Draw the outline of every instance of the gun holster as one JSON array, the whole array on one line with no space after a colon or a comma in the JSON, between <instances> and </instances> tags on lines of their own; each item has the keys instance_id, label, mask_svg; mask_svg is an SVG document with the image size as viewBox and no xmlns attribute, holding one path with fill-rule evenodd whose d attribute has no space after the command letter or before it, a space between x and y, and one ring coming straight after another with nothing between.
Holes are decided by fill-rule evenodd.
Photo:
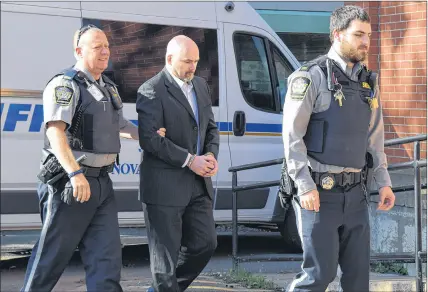
<instances>
[{"instance_id":1,"label":"gun holster","mask_svg":"<svg viewBox=\"0 0 428 292\"><path fill-rule=\"evenodd\" d=\"M42 151L41 165L41 169L38 175L37 176L40 181L46 184L63 171L63 169L59 162L53 153L48 150L43 148Z\"/></svg>"},{"instance_id":2,"label":"gun holster","mask_svg":"<svg viewBox=\"0 0 428 292\"><path fill-rule=\"evenodd\" d=\"M287 208L293 196L297 194L297 189L293 181L288 174L288 168L287 170L286 160L284 159L282 164L280 182L278 193L279 198L281 205L283 208Z\"/></svg>"},{"instance_id":3,"label":"gun holster","mask_svg":"<svg viewBox=\"0 0 428 292\"><path fill-rule=\"evenodd\" d=\"M367 190L370 191L371 184L373 176L373 168L374 164L372 155L368 152L366 154L366 164L362 170L363 178L363 182L362 182L366 187Z\"/></svg>"}]
</instances>

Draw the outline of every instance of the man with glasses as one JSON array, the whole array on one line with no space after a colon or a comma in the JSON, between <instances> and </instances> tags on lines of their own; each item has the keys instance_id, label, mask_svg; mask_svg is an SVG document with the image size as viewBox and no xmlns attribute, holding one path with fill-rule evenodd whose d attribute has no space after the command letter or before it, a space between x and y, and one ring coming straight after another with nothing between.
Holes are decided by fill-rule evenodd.
<instances>
[{"instance_id":1,"label":"man with glasses","mask_svg":"<svg viewBox=\"0 0 428 292\"><path fill-rule=\"evenodd\" d=\"M22 291L52 291L78 246L86 274L87 291L122 291L120 284L121 264L121 246L116 203L112 183L109 175L120 151L120 137L138 140L138 128L123 117L122 103L115 84L102 73L108 66L110 53L108 40L104 32L95 26L90 25L82 28L75 33L74 40L76 65L56 75L47 85L43 93L45 141L38 192L43 225L40 237L33 249L29 262ZM164 128L157 133L164 136ZM51 176L57 177L65 174L56 181ZM80 164L75 160L84 157ZM53 171L59 167L62 171Z\"/></svg>"},{"instance_id":2,"label":"man with glasses","mask_svg":"<svg viewBox=\"0 0 428 292\"><path fill-rule=\"evenodd\" d=\"M391 189L391 181L387 169L387 162L384 150L384 125L379 99L379 90L377 74L368 70L362 62L367 59L371 33L370 17L363 9L355 6L343 6L333 12L330 21L330 37L332 46L327 54L305 64L288 78L289 84L284 106L283 137L288 174L294 181L297 188L297 194L293 199L293 205L296 215L298 230L302 241L303 255L302 272L298 274L289 287L289 291L325 291L336 276L338 264L342 270L341 284L344 291L369 291L370 235L370 230L366 184L366 168L371 164L368 158L372 158L373 175L380 195L379 210L390 210L394 205L395 197Z\"/></svg>"}]
</instances>

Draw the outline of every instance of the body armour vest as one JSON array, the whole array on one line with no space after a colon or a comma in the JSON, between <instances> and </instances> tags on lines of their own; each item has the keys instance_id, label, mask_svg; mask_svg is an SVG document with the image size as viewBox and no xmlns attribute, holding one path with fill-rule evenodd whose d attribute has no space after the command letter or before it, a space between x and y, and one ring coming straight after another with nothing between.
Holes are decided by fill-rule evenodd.
<instances>
[{"instance_id":1,"label":"body armour vest","mask_svg":"<svg viewBox=\"0 0 428 292\"><path fill-rule=\"evenodd\" d=\"M88 80L88 79L83 73L70 68L55 76L64 75L74 80L79 87L80 96L71 124L66 133L71 149L79 151L100 154L116 154L120 152L120 139L119 112L113 105L111 101L114 98L119 98L113 82L104 75L102 77L105 84L105 89ZM100 92L105 96L98 101L88 90L88 85L96 86ZM45 148L50 148L50 144L45 133Z\"/></svg>"},{"instance_id":2,"label":"body armour vest","mask_svg":"<svg viewBox=\"0 0 428 292\"><path fill-rule=\"evenodd\" d=\"M374 89L373 85L370 80L370 72L364 66L358 77L358 81L351 80L333 60L332 75L337 81L335 88L331 93L331 101L330 106L325 112L312 113L304 140L307 148L307 155L319 162L325 164L346 167L350 167L360 169L364 167L368 141L369 126L371 115L371 110L368 102L372 95L372 91L370 87ZM307 70L314 65L319 65L327 79L327 69L326 64L327 56L321 56L303 67ZM338 101L334 98L335 90L341 86L344 98L342 106L340 106Z\"/></svg>"}]
</instances>

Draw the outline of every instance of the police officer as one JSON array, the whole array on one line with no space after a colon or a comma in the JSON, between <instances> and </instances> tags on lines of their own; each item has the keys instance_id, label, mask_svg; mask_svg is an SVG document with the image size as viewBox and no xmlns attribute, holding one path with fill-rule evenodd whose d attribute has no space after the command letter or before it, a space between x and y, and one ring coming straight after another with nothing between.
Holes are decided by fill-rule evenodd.
<instances>
[{"instance_id":1,"label":"police officer","mask_svg":"<svg viewBox=\"0 0 428 292\"><path fill-rule=\"evenodd\" d=\"M120 137L138 139L138 128L123 117L121 100L115 84L101 72L107 68L110 54L108 40L103 31L89 24L76 32L74 39L76 63L74 67L65 70L54 77L48 84L43 93L45 133L45 142L44 153L52 153L42 158L42 170L51 169L53 156L67 174L55 182L45 182L47 170L39 178L46 183L40 183L38 191L43 225L40 237L33 249L29 262L22 291L51 291L59 279L78 246L86 273L87 291L123 291L120 285L121 261L121 246L118 223L117 208L111 180L109 176L120 149ZM80 165L75 159L85 154L85 158ZM157 132L164 136L164 129ZM48 168L45 161L49 161Z\"/></svg>"},{"instance_id":2,"label":"police officer","mask_svg":"<svg viewBox=\"0 0 428 292\"><path fill-rule=\"evenodd\" d=\"M382 113L379 101L379 87L377 83L377 74L368 70L362 62L367 58L371 33L370 18L364 10L355 6L345 6L334 10L330 20L330 37L332 46L327 54L307 63L291 75L288 80L288 88L283 114L283 136L288 173L297 186L297 195L293 200L299 233L302 241L303 253L302 271L296 277L289 286L289 291L324 291L335 278L339 263L342 272L341 285L344 291L369 291L370 232L367 194L365 188L365 176L366 156L373 157L373 176L380 193L379 210L390 210L394 205L395 197L391 189L391 182L387 169L387 162L384 150L384 127Z\"/></svg>"}]
</instances>

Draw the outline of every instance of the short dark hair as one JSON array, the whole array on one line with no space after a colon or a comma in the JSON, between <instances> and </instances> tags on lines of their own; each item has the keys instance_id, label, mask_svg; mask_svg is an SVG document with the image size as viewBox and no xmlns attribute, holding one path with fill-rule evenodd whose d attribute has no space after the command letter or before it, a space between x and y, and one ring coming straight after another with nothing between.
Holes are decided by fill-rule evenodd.
<instances>
[{"instance_id":1,"label":"short dark hair","mask_svg":"<svg viewBox=\"0 0 428 292\"><path fill-rule=\"evenodd\" d=\"M348 6L343 6L338 8L334 10L330 18L330 40L332 44L334 40L333 33L334 30L341 31L347 29L350 25L353 20L359 20L363 22L367 22L370 23L370 18L368 14L365 10L360 7L351 5L346 5Z\"/></svg>"}]
</instances>

